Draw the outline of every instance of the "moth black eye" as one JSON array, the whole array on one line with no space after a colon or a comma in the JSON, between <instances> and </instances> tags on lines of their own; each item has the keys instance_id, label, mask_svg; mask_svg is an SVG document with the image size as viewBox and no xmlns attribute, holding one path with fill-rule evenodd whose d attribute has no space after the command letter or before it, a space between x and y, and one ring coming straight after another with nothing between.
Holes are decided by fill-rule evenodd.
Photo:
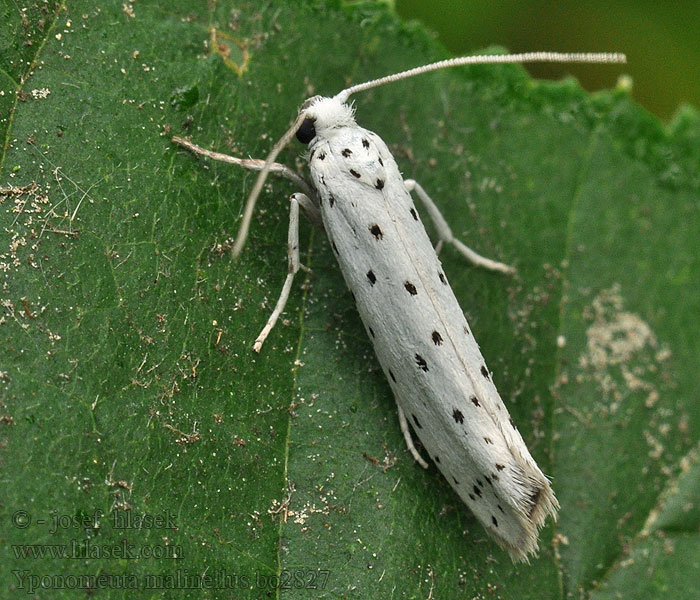
<instances>
[{"instance_id":1,"label":"moth black eye","mask_svg":"<svg viewBox=\"0 0 700 600\"><path fill-rule=\"evenodd\" d=\"M306 117L299 128L296 133L296 136L299 141L304 144L309 144L316 135L315 126L315 120L309 117Z\"/></svg>"}]
</instances>

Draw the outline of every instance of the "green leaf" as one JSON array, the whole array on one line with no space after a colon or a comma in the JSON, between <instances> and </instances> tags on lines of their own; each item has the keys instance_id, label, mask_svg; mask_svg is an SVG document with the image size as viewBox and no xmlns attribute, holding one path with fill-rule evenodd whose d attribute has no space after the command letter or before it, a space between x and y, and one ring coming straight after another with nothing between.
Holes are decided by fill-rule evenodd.
<instances>
[{"instance_id":1,"label":"green leaf","mask_svg":"<svg viewBox=\"0 0 700 600\"><path fill-rule=\"evenodd\" d=\"M264 157L305 98L446 56L419 26L401 24L384 5L325 3L135 3L44 3L23 12L3 7L0 114L4 147L0 160L1 271L0 417L2 588L26 594L31 585L48 597L75 597L75 588L99 588L103 598L190 598L326 597L555 598L583 593L631 595L642 573L656 573L645 597L680 597L698 571L696 466L676 480L700 426L695 400L697 352L700 120L688 107L666 128L619 91L589 96L574 82L537 83L515 66L474 67L431 74L357 95L357 120L388 142L406 176L418 179L439 205L457 235L481 253L517 266L519 275L509 278L475 269L448 247L440 257L510 411L542 468L551 475L562 508L559 522L542 532L540 558L516 567L489 538L435 469L421 470L405 450L392 397L322 232L302 226L302 261L312 272L299 275L283 318L257 356L250 349L274 304L286 272L287 196L295 190L284 179L269 180L258 206L247 247L237 262L229 252L254 175L231 166L197 159L169 142L170 135L188 136L203 146L239 156ZM279 159L293 167L304 150L293 144ZM667 489L676 484L690 499L672 504ZM52 557L64 547L81 560Z\"/></svg>"},{"instance_id":2,"label":"green leaf","mask_svg":"<svg viewBox=\"0 0 700 600\"><path fill-rule=\"evenodd\" d=\"M651 513L643 529L631 545L628 552L611 570L601 589L592 596L596 599L617 598L631 590L644 597L661 598L677 598L692 597L700 572L700 547L697 533L700 522L700 475L697 447L681 463L682 472L678 479L669 482L667 491L662 495L660 504Z\"/></svg>"}]
</instances>

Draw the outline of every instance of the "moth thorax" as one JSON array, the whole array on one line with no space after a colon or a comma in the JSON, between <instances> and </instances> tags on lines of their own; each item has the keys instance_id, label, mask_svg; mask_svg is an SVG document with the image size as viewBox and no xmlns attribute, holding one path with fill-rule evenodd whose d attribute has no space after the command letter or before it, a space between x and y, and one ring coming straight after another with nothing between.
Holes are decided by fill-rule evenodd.
<instances>
[{"instance_id":1,"label":"moth thorax","mask_svg":"<svg viewBox=\"0 0 700 600\"><path fill-rule=\"evenodd\" d=\"M306 110L307 116L313 120L317 135L327 129L355 125L354 112L351 106L340 101L334 98L321 97L317 97Z\"/></svg>"}]
</instances>

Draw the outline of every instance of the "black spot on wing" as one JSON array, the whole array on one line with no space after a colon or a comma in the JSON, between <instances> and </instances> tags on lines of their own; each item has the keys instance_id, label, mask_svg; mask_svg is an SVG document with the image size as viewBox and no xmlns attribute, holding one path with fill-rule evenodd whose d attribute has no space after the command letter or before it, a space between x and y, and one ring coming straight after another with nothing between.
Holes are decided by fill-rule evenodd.
<instances>
[{"instance_id":1,"label":"black spot on wing","mask_svg":"<svg viewBox=\"0 0 700 600\"><path fill-rule=\"evenodd\" d=\"M409 292L410 295L417 295L417 291L415 286L410 282L407 280L404 284L405 289Z\"/></svg>"},{"instance_id":2,"label":"black spot on wing","mask_svg":"<svg viewBox=\"0 0 700 600\"><path fill-rule=\"evenodd\" d=\"M362 144L365 149L369 149L370 145L368 140L363 138L362 140Z\"/></svg>"},{"instance_id":3,"label":"black spot on wing","mask_svg":"<svg viewBox=\"0 0 700 600\"><path fill-rule=\"evenodd\" d=\"M478 398L476 396L472 396L470 399L473 404L477 407L481 406L480 405Z\"/></svg>"},{"instance_id":4,"label":"black spot on wing","mask_svg":"<svg viewBox=\"0 0 700 600\"><path fill-rule=\"evenodd\" d=\"M366 275L369 281L372 286L376 283L376 277L372 270L369 270Z\"/></svg>"},{"instance_id":5,"label":"black spot on wing","mask_svg":"<svg viewBox=\"0 0 700 600\"><path fill-rule=\"evenodd\" d=\"M410 211L410 213L415 221L418 221L418 216L414 208L411 208Z\"/></svg>"},{"instance_id":6,"label":"black spot on wing","mask_svg":"<svg viewBox=\"0 0 700 600\"><path fill-rule=\"evenodd\" d=\"M415 414L412 414L412 417L414 421L416 426L420 429L422 429L422 427Z\"/></svg>"},{"instance_id":7,"label":"black spot on wing","mask_svg":"<svg viewBox=\"0 0 700 600\"><path fill-rule=\"evenodd\" d=\"M344 149L343 149L341 153L343 157L347 158L352 155L352 151L350 149L346 148Z\"/></svg>"},{"instance_id":8,"label":"black spot on wing","mask_svg":"<svg viewBox=\"0 0 700 600\"><path fill-rule=\"evenodd\" d=\"M377 179L375 184L375 188L379 190L383 189L384 185L384 181L381 179Z\"/></svg>"},{"instance_id":9,"label":"black spot on wing","mask_svg":"<svg viewBox=\"0 0 700 600\"><path fill-rule=\"evenodd\" d=\"M442 345L443 341L443 339L439 332L433 330L432 335L432 340L435 345Z\"/></svg>"},{"instance_id":10,"label":"black spot on wing","mask_svg":"<svg viewBox=\"0 0 700 600\"><path fill-rule=\"evenodd\" d=\"M382 239L383 237L383 233L381 229L378 224L374 224L369 227L369 229L373 236L377 239Z\"/></svg>"},{"instance_id":11,"label":"black spot on wing","mask_svg":"<svg viewBox=\"0 0 700 600\"><path fill-rule=\"evenodd\" d=\"M489 379L489 373L485 365L482 365L481 368L481 374L487 379Z\"/></svg>"},{"instance_id":12,"label":"black spot on wing","mask_svg":"<svg viewBox=\"0 0 700 600\"><path fill-rule=\"evenodd\" d=\"M421 355L417 354L415 354L415 359L417 364L419 368L425 372L429 371L429 369L425 360Z\"/></svg>"},{"instance_id":13,"label":"black spot on wing","mask_svg":"<svg viewBox=\"0 0 700 600\"><path fill-rule=\"evenodd\" d=\"M464 415L456 408L454 408L453 413L453 417L455 421L456 422L460 424L464 423Z\"/></svg>"},{"instance_id":14,"label":"black spot on wing","mask_svg":"<svg viewBox=\"0 0 700 600\"><path fill-rule=\"evenodd\" d=\"M360 173L354 170L355 169L350 169L349 171L351 175L358 179L361 177Z\"/></svg>"}]
</instances>

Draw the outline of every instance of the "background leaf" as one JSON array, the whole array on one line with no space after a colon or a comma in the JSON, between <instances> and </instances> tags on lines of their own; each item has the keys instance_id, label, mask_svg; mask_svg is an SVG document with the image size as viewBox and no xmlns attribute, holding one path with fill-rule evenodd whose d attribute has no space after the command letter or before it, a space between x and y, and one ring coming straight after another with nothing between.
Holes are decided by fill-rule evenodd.
<instances>
[{"instance_id":1,"label":"background leaf","mask_svg":"<svg viewBox=\"0 0 700 600\"><path fill-rule=\"evenodd\" d=\"M253 176L229 166L198 160L168 142L173 133L232 155L264 156L306 97L446 56L419 27L403 25L381 5L320 3L247 5L70 2L32 6L25 12L5 7L3 64L2 245L2 468L3 589L22 592L42 582L49 597L75 597L75 581L99 587L101 596L130 597L202 597L308 596L312 582L319 597L449 597L555 598L601 588L598 594L628 594L639 571L657 573L646 597L681 596L684 581L697 579L696 467L676 479L697 436L696 384L698 291L698 116L688 108L666 129L617 91L589 97L573 82L533 83L519 67L482 67L439 73L368 92L356 98L358 123L378 132L393 150L405 175L419 180L439 204L457 235L482 253L519 267L512 279L474 269L448 248L440 256L506 403L540 465L551 475L562 506L560 522L543 532L539 559L516 567L490 540L435 469L423 472L406 453L391 396L322 233L303 226L303 261L313 272L299 278L285 316L258 357L249 350L274 303L284 278L288 183L277 179L266 186L247 248L237 263L228 252ZM676 481L689 497L673 518L653 520ZM81 561L51 557L49 546L80 555ZM303 150L297 145L285 150L283 162L294 165ZM161 518L135 525L142 514Z\"/></svg>"}]
</instances>

